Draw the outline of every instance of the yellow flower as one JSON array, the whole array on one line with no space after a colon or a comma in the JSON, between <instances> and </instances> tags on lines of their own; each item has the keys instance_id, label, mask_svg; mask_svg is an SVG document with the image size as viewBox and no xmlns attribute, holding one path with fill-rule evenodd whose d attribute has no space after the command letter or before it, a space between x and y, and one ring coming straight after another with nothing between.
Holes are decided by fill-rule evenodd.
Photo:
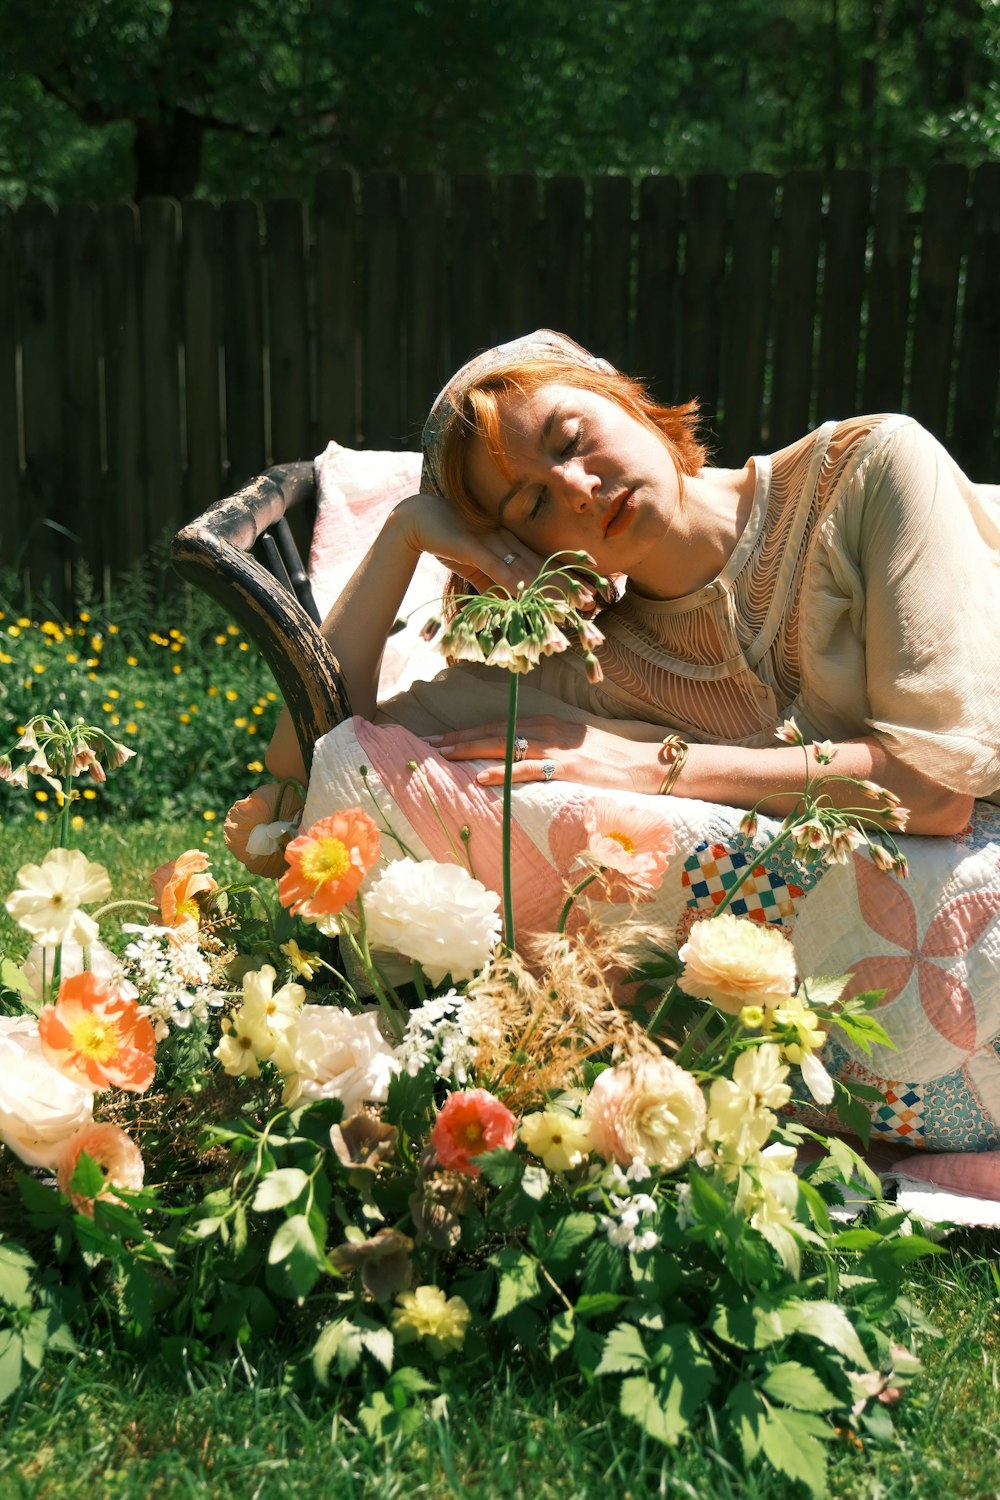
<instances>
[{"instance_id":1,"label":"yellow flower","mask_svg":"<svg viewBox=\"0 0 1000 1500\"><path fill-rule=\"evenodd\" d=\"M145 709L145 704L144 700L134 700L133 705L135 709L140 710Z\"/></svg>"},{"instance_id":2,"label":"yellow flower","mask_svg":"<svg viewBox=\"0 0 1000 1500\"><path fill-rule=\"evenodd\" d=\"M32 669L35 674L40 675L44 673L46 669L44 664L38 663L33 663Z\"/></svg>"},{"instance_id":3,"label":"yellow flower","mask_svg":"<svg viewBox=\"0 0 1000 1500\"><path fill-rule=\"evenodd\" d=\"M233 720L235 727L243 728L247 728L248 721L245 717L241 716Z\"/></svg>"},{"instance_id":4,"label":"yellow flower","mask_svg":"<svg viewBox=\"0 0 1000 1500\"><path fill-rule=\"evenodd\" d=\"M179 664L174 664L171 671L176 675L180 675L183 671L183 667Z\"/></svg>"},{"instance_id":5,"label":"yellow flower","mask_svg":"<svg viewBox=\"0 0 1000 1500\"><path fill-rule=\"evenodd\" d=\"M40 789L35 791L34 795L36 800L40 802L44 802L48 800L48 793L45 791Z\"/></svg>"},{"instance_id":6,"label":"yellow flower","mask_svg":"<svg viewBox=\"0 0 1000 1500\"><path fill-rule=\"evenodd\" d=\"M237 692L231 688L225 690L224 696L227 701L232 702L237 700L238 696Z\"/></svg>"},{"instance_id":7,"label":"yellow flower","mask_svg":"<svg viewBox=\"0 0 1000 1500\"><path fill-rule=\"evenodd\" d=\"M113 711L113 705L109 702L105 702L101 704L103 712L110 713Z\"/></svg>"},{"instance_id":8,"label":"yellow flower","mask_svg":"<svg viewBox=\"0 0 1000 1500\"><path fill-rule=\"evenodd\" d=\"M228 637L224 634L217 634L214 638L216 644L222 646L227 644Z\"/></svg>"},{"instance_id":9,"label":"yellow flower","mask_svg":"<svg viewBox=\"0 0 1000 1500\"><path fill-rule=\"evenodd\" d=\"M179 722L186 725L190 724L191 720L191 714L185 713L178 714Z\"/></svg>"},{"instance_id":10,"label":"yellow flower","mask_svg":"<svg viewBox=\"0 0 1000 1500\"><path fill-rule=\"evenodd\" d=\"M277 695L273 690L268 690L265 695L267 702L273 702L277 701Z\"/></svg>"},{"instance_id":11,"label":"yellow flower","mask_svg":"<svg viewBox=\"0 0 1000 1500\"><path fill-rule=\"evenodd\" d=\"M77 831L83 828L84 824L84 818L78 814L71 817L71 827Z\"/></svg>"},{"instance_id":12,"label":"yellow flower","mask_svg":"<svg viewBox=\"0 0 1000 1500\"><path fill-rule=\"evenodd\" d=\"M48 821L49 813L44 809L39 808L35 811L34 816L37 821L43 822Z\"/></svg>"},{"instance_id":13,"label":"yellow flower","mask_svg":"<svg viewBox=\"0 0 1000 1500\"><path fill-rule=\"evenodd\" d=\"M208 696L213 697L218 696L219 690L215 685L211 685L208 689Z\"/></svg>"},{"instance_id":14,"label":"yellow flower","mask_svg":"<svg viewBox=\"0 0 1000 1500\"><path fill-rule=\"evenodd\" d=\"M74 652L71 652L66 655L65 659L68 664L76 664L79 660L78 654Z\"/></svg>"},{"instance_id":15,"label":"yellow flower","mask_svg":"<svg viewBox=\"0 0 1000 1500\"><path fill-rule=\"evenodd\" d=\"M775 927L725 913L696 924L678 954L685 967L677 982L684 992L709 1002L731 1015L738 1015L745 1005L776 1006L787 1000L796 985L795 958L791 945Z\"/></svg>"},{"instance_id":16,"label":"yellow flower","mask_svg":"<svg viewBox=\"0 0 1000 1500\"><path fill-rule=\"evenodd\" d=\"M241 652L245 652L249 650L249 644L243 640L238 643L238 648Z\"/></svg>"},{"instance_id":17,"label":"yellow flower","mask_svg":"<svg viewBox=\"0 0 1000 1500\"><path fill-rule=\"evenodd\" d=\"M121 696L120 691L113 688L107 688L107 696L111 699L116 699Z\"/></svg>"},{"instance_id":18,"label":"yellow flower","mask_svg":"<svg viewBox=\"0 0 1000 1500\"><path fill-rule=\"evenodd\" d=\"M202 816L205 821L211 822L217 819L217 813L211 809L207 809L203 811Z\"/></svg>"},{"instance_id":19,"label":"yellow flower","mask_svg":"<svg viewBox=\"0 0 1000 1500\"><path fill-rule=\"evenodd\" d=\"M461 1348L470 1322L470 1311L464 1300L456 1295L448 1299L440 1288L426 1284L397 1296L397 1305L392 1315L392 1327L400 1344L423 1339L432 1353L439 1359Z\"/></svg>"},{"instance_id":20,"label":"yellow flower","mask_svg":"<svg viewBox=\"0 0 1000 1500\"><path fill-rule=\"evenodd\" d=\"M0 651L0 663L7 664L12 663L13 657L6 653Z\"/></svg>"},{"instance_id":21,"label":"yellow flower","mask_svg":"<svg viewBox=\"0 0 1000 1500\"><path fill-rule=\"evenodd\" d=\"M258 774L264 771L264 764L260 761L255 759L247 763L247 768L251 773Z\"/></svg>"},{"instance_id":22,"label":"yellow flower","mask_svg":"<svg viewBox=\"0 0 1000 1500\"><path fill-rule=\"evenodd\" d=\"M779 1043L784 1059L794 1064L800 1063L804 1053L820 1050L825 1043L826 1035L821 1021L797 993L790 997L768 1014L768 1033Z\"/></svg>"},{"instance_id":23,"label":"yellow flower","mask_svg":"<svg viewBox=\"0 0 1000 1500\"><path fill-rule=\"evenodd\" d=\"M19 617L17 621L18 626L22 628L29 628L31 624L30 618L24 617Z\"/></svg>"},{"instance_id":24,"label":"yellow flower","mask_svg":"<svg viewBox=\"0 0 1000 1500\"><path fill-rule=\"evenodd\" d=\"M124 725L124 732L128 734L133 735L138 732L138 726L134 721L130 720Z\"/></svg>"},{"instance_id":25,"label":"yellow flower","mask_svg":"<svg viewBox=\"0 0 1000 1500\"><path fill-rule=\"evenodd\" d=\"M106 626L108 633L113 635L119 633L120 627L116 624L110 624Z\"/></svg>"},{"instance_id":26,"label":"yellow flower","mask_svg":"<svg viewBox=\"0 0 1000 1500\"><path fill-rule=\"evenodd\" d=\"M87 676L90 681L98 681L96 672L92 671L88 671Z\"/></svg>"},{"instance_id":27,"label":"yellow flower","mask_svg":"<svg viewBox=\"0 0 1000 1500\"><path fill-rule=\"evenodd\" d=\"M126 659L126 663L130 666L134 667L138 665L138 659L134 656L128 656Z\"/></svg>"},{"instance_id":28,"label":"yellow flower","mask_svg":"<svg viewBox=\"0 0 1000 1500\"><path fill-rule=\"evenodd\" d=\"M761 1006L754 1005L746 1005L740 1011L739 1018L743 1027L749 1030L756 1030L763 1026L765 1021L765 1013Z\"/></svg>"},{"instance_id":29,"label":"yellow flower","mask_svg":"<svg viewBox=\"0 0 1000 1500\"><path fill-rule=\"evenodd\" d=\"M87 788L83 790L82 795L85 800L94 800L97 796L97 792L91 788Z\"/></svg>"},{"instance_id":30,"label":"yellow flower","mask_svg":"<svg viewBox=\"0 0 1000 1500\"><path fill-rule=\"evenodd\" d=\"M592 1144L589 1123L566 1112L553 1108L522 1117L519 1128L520 1138L531 1153L540 1159L548 1170L556 1172L570 1171L587 1160Z\"/></svg>"},{"instance_id":31,"label":"yellow flower","mask_svg":"<svg viewBox=\"0 0 1000 1500\"><path fill-rule=\"evenodd\" d=\"M312 980L319 969L321 962L319 953L302 950L294 939L290 939L287 943L281 944L281 952L285 954L294 973L307 982Z\"/></svg>"},{"instance_id":32,"label":"yellow flower","mask_svg":"<svg viewBox=\"0 0 1000 1500\"><path fill-rule=\"evenodd\" d=\"M86 623L90 621L91 617L89 613L85 611L81 611L78 617L81 622Z\"/></svg>"},{"instance_id":33,"label":"yellow flower","mask_svg":"<svg viewBox=\"0 0 1000 1500\"><path fill-rule=\"evenodd\" d=\"M791 1089L786 1081L789 1069L781 1063L778 1047L771 1043L762 1043L742 1052L735 1062L730 1079L720 1078L713 1081L710 1090L705 1134L717 1159L724 1168L736 1169L759 1154L777 1122L775 1111L781 1109L791 1097Z\"/></svg>"},{"instance_id":34,"label":"yellow flower","mask_svg":"<svg viewBox=\"0 0 1000 1500\"><path fill-rule=\"evenodd\" d=\"M264 708L258 704L254 704L251 711L254 715L258 716L264 713Z\"/></svg>"},{"instance_id":35,"label":"yellow flower","mask_svg":"<svg viewBox=\"0 0 1000 1500\"><path fill-rule=\"evenodd\" d=\"M8 635L15 638L19 636L21 632L19 627L15 625L10 625L6 628Z\"/></svg>"},{"instance_id":36,"label":"yellow flower","mask_svg":"<svg viewBox=\"0 0 1000 1500\"><path fill-rule=\"evenodd\" d=\"M226 627L226 630L229 635L234 636L239 635L239 627L233 623L229 623Z\"/></svg>"}]
</instances>

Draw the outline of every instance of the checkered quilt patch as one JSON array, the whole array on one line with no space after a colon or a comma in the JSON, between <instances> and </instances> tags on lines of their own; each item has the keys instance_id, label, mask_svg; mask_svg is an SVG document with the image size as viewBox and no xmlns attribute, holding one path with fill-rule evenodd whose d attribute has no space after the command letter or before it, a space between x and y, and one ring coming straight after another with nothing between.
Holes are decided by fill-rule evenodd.
<instances>
[{"instance_id":1,"label":"checkered quilt patch","mask_svg":"<svg viewBox=\"0 0 1000 1500\"><path fill-rule=\"evenodd\" d=\"M888 1083L883 1085L886 1102L875 1109L871 1127L882 1136L907 1141L911 1146L923 1143L925 1134L923 1093L916 1085L902 1083Z\"/></svg>"},{"instance_id":2,"label":"checkered quilt patch","mask_svg":"<svg viewBox=\"0 0 1000 1500\"><path fill-rule=\"evenodd\" d=\"M751 844L744 848L720 843L707 843L698 847L685 863L681 878L682 884L690 889L687 906L707 913L716 908L742 877L747 876L728 908L733 914L772 924L781 924L793 917L810 881L797 882L788 868L776 868L756 862L759 852Z\"/></svg>"}]
</instances>

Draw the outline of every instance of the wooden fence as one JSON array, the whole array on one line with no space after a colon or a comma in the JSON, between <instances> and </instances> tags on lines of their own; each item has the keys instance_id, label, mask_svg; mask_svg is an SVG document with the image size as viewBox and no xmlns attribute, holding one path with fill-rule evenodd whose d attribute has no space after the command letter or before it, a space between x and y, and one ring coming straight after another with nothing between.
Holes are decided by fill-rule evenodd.
<instances>
[{"instance_id":1,"label":"wooden fence","mask_svg":"<svg viewBox=\"0 0 1000 1500\"><path fill-rule=\"evenodd\" d=\"M331 438L366 447L417 446L424 413L446 375L476 349L543 324L560 329L646 379L663 400L700 396L720 462L741 462L752 451L782 445L824 418L866 410L909 410L946 442L973 477L999 479L998 380L1000 369L1000 163L974 170L942 165L917 182L904 170L740 176L553 179L330 174L318 181L314 201L68 205L56 211L35 203L0 215L0 558L24 566L58 600L77 558L102 577L123 568L148 546L273 461L312 456Z\"/></svg>"}]
</instances>

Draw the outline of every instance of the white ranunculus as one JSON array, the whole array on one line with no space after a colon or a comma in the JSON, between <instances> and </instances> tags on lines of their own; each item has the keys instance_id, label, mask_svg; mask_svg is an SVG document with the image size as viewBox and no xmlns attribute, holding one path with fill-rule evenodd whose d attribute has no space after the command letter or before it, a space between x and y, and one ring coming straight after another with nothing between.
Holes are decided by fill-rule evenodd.
<instances>
[{"instance_id":1,"label":"white ranunculus","mask_svg":"<svg viewBox=\"0 0 1000 1500\"><path fill-rule=\"evenodd\" d=\"M298 1015L297 1024L284 1035L280 1065L286 1074L283 1102L290 1105L327 1098L338 1098L343 1101L345 1118L357 1112L365 1102L385 1102L390 1081L400 1066L393 1049L381 1034L376 1012L354 1013L346 1009L323 1005L304 1005Z\"/></svg>"},{"instance_id":2,"label":"white ranunculus","mask_svg":"<svg viewBox=\"0 0 1000 1500\"><path fill-rule=\"evenodd\" d=\"M94 1093L71 1080L49 1064L42 1053L36 1021L31 1017L0 1017L0 1139L24 1162L32 1166L55 1167L66 1143L78 1129L92 1121Z\"/></svg>"},{"instance_id":3,"label":"white ranunculus","mask_svg":"<svg viewBox=\"0 0 1000 1500\"><path fill-rule=\"evenodd\" d=\"M432 984L440 984L449 972L455 981L470 979L482 969L500 935L499 896L473 877L460 865L402 859L391 862L364 899L368 941L371 948L395 951L419 962Z\"/></svg>"},{"instance_id":4,"label":"white ranunculus","mask_svg":"<svg viewBox=\"0 0 1000 1500\"><path fill-rule=\"evenodd\" d=\"M18 888L7 898L6 905L11 916L43 946L54 947L66 940L85 946L91 945L97 937L97 923L79 909L82 904L109 898L112 890L110 879L103 865L89 861L81 851L56 848L48 852L40 864L25 864L17 873Z\"/></svg>"}]
</instances>

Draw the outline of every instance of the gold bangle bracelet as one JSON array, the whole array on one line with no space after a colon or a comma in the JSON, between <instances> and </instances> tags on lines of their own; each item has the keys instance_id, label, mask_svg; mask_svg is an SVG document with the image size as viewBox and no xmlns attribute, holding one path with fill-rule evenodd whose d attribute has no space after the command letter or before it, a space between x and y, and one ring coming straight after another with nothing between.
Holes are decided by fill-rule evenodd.
<instances>
[{"instance_id":1,"label":"gold bangle bracelet","mask_svg":"<svg viewBox=\"0 0 1000 1500\"><path fill-rule=\"evenodd\" d=\"M689 752L689 745L679 735L670 735L661 742L660 754L667 757L667 771L656 795L669 795L681 774Z\"/></svg>"}]
</instances>

